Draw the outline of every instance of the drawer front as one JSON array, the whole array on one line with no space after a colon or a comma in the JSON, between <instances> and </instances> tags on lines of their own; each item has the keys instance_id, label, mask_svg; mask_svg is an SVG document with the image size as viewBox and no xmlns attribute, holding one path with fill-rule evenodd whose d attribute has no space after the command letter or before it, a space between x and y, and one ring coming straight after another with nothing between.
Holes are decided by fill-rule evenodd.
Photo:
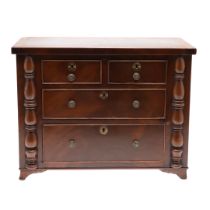
<instances>
[{"instance_id":1,"label":"drawer front","mask_svg":"<svg viewBox=\"0 0 210 210\"><path fill-rule=\"evenodd\" d=\"M165 150L164 125L92 125L66 125L61 124L57 125L44 125L43 130L43 162L69 162L80 161L84 162L93 161L162 161Z\"/></svg>"},{"instance_id":2,"label":"drawer front","mask_svg":"<svg viewBox=\"0 0 210 210\"><path fill-rule=\"evenodd\" d=\"M109 61L108 67L109 66L108 72L109 70L109 83L115 83L140 84L164 84L166 83L167 69L167 61L159 60L161 61L142 60L144 61Z\"/></svg>"},{"instance_id":3,"label":"drawer front","mask_svg":"<svg viewBox=\"0 0 210 210\"><path fill-rule=\"evenodd\" d=\"M150 119L165 119L165 100L166 94L165 89L154 89L116 90L97 90L82 90L66 89L62 90L58 89L44 89L43 92L43 118L50 119L67 119L78 118L82 119L101 118L106 118L110 119L119 118L123 118L127 119L131 118Z\"/></svg>"},{"instance_id":4,"label":"drawer front","mask_svg":"<svg viewBox=\"0 0 210 210\"><path fill-rule=\"evenodd\" d=\"M101 61L84 61L62 60L43 60L42 63L42 82L45 84L100 84L102 80L102 72Z\"/></svg>"}]
</instances>

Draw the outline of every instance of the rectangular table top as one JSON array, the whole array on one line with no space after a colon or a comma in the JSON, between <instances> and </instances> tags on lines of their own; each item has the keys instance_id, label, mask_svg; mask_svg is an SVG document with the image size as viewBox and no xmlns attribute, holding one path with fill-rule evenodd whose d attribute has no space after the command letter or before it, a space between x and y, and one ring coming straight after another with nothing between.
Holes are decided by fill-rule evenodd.
<instances>
[{"instance_id":1,"label":"rectangular table top","mask_svg":"<svg viewBox=\"0 0 210 210\"><path fill-rule=\"evenodd\" d=\"M12 53L17 54L87 54L85 53L92 54L150 54L196 54L196 49L182 39L178 38L140 38L136 37L132 38L114 37L115 38L108 37L106 38L98 37L38 37L26 37L20 39L12 48Z\"/></svg>"}]
</instances>

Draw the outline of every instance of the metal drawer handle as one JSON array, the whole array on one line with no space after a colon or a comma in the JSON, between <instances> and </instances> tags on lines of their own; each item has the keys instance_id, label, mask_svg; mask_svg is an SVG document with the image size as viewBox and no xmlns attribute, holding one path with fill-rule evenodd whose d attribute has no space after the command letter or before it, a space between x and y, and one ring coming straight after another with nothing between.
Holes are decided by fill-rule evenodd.
<instances>
[{"instance_id":1,"label":"metal drawer handle","mask_svg":"<svg viewBox=\"0 0 210 210\"><path fill-rule=\"evenodd\" d=\"M69 73L67 77L68 81L72 82L76 80L76 78L75 74L71 73L70 74Z\"/></svg>"},{"instance_id":2,"label":"metal drawer handle","mask_svg":"<svg viewBox=\"0 0 210 210\"><path fill-rule=\"evenodd\" d=\"M77 67L75 63L70 63L70 65L69 63L67 67L69 71L74 71L78 68Z\"/></svg>"},{"instance_id":3,"label":"metal drawer handle","mask_svg":"<svg viewBox=\"0 0 210 210\"><path fill-rule=\"evenodd\" d=\"M108 96L108 92L104 91L100 93L99 96L102 100L103 100L107 99L109 95Z\"/></svg>"},{"instance_id":4,"label":"metal drawer handle","mask_svg":"<svg viewBox=\"0 0 210 210\"><path fill-rule=\"evenodd\" d=\"M71 149L76 147L76 140L74 139L70 139L69 142L69 148L71 148Z\"/></svg>"},{"instance_id":5,"label":"metal drawer handle","mask_svg":"<svg viewBox=\"0 0 210 210\"><path fill-rule=\"evenodd\" d=\"M107 126L101 126L99 130L100 134L103 135L107 135L108 131L108 130Z\"/></svg>"},{"instance_id":6,"label":"metal drawer handle","mask_svg":"<svg viewBox=\"0 0 210 210\"><path fill-rule=\"evenodd\" d=\"M133 76L134 81L139 81L141 77L140 74L141 73L135 72L134 71Z\"/></svg>"},{"instance_id":7,"label":"metal drawer handle","mask_svg":"<svg viewBox=\"0 0 210 210\"><path fill-rule=\"evenodd\" d=\"M140 141L136 139L134 139L132 143L133 148L138 148L140 145Z\"/></svg>"},{"instance_id":8,"label":"metal drawer handle","mask_svg":"<svg viewBox=\"0 0 210 210\"><path fill-rule=\"evenodd\" d=\"M140 106L140 101L138 100L133 100L132 104L133 108L138 109Z\"/></svg>"},{"instance_id":9,"label":"metal drawer handle","mask_svg":"<svg viewBox=\"0 0 210 210\"><path fill-rule=\"evenodd\" d=\"M137 71L141 69L141 64L138 62L134 63L133 62L132 69L135 71Z\"/></svg>"},{"instance_id":10,"label":"metal drawer handle","mask_svg":"<svg viewBox=\"0 0 210 210\"><path fill-rule=\"evenodd\" d=\"M71 109L76 107L76 101L75 100L72 100L68 101L68 107L71 108Z\"/></svg>"}]
</instances>

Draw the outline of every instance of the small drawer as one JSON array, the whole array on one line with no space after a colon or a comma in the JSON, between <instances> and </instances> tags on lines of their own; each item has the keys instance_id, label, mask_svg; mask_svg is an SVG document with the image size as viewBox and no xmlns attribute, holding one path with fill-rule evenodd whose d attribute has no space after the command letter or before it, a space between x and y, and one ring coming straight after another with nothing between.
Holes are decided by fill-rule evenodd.
<instances>
[{"instance_id":1,"label":"small drawer","mask_svg":"<svg viewBox=\"0 0 210 210\"><path fill-rule=\"evenodd\" d=\"M43 126L43 162L80 162L97 161L145 161L145 163L153 161L158 161L159 162L163 161L164 151L165 153L164 125L141 125L137 124L133 125L112 125L90 124L86 125L74 124L69 125L67 124L48 124Z\"/></svg>"},{"instance_id":2,"label":"small drawer","mask_svg":"<svg viewBox=\"0 0 210 210\"><path fill-rule=\"evenodd\" d=\"M46 119L95 119L93 118L100 119L116 119L114 118L121 119L165 119L166 95L166 89L134 89L136 90L128 89L43 89L43 118Z\"/></svg>"},{"instance_id":3,"label":"small drawer","mask_svg":"<svg viewBox=\"0 0 210 210\"><path fill-rule=\"evenodd\" d=\"M118 61L109 61L108 65L109 77L109 83L118 84L165 84L167 79L167 61L163 60L149 60L129 61L122 60Z\"/></svg>"},{"instance_id":4,"label":"small drawer","mask_svg":"<svg viewBox=\"0 0 210 210\"><path fill-rule=\"evenodd\" d=\"M96 61L68 60L43 60L42 63L42 80L43 84L100 84L102 81L102 68L101 61Z\"/></svg>"}]
</instances>

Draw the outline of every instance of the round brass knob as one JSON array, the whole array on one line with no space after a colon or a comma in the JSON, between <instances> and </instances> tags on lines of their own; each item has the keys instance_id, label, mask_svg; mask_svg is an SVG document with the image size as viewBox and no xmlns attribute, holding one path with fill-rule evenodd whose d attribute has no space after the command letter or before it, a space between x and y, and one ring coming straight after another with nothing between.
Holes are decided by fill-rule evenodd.
<instances>
[{"instance_id":1,"label":"round brass knob","mask_svg":"<svg viewBox=\"0 0 210 210\"><path fill-rule=\"evenodd\" d=\"M133 62L132 69L135 71L137 71L141 69L141 64L138 62L134 63Z\"/></svg>"},{"instance_id":2,"label":"round brass knob","mask_svg":"<svg viewBox=\"0 0 210 210\"><path fill-rule=\"evenodd\" d=\"M99 96L102 100L103 100L107 99L109 95L108 96L108 92L104 91L100 93Z\"/></svg>"},{"instance_id":3,"label":"round brass knob","mask_svg":"<svg viewBox=\"0 0 210 210\"><path fill-rule=\"evenodd\" d=\"M76 143L75 139L70 139L69 142L69 148L71 148L71 149L76 147Z\"/></svg>"},{"instance_id":4,"label":"round brass knob","mask_svg":"<svg viewBox=\"0 0 210 210\"><path fill-rule=\"evenodd\" d=\"M140 144L139 140L135 139L134 139L132 143L132 145L134 148L138 148L140 145Z\"/></svg>"},{"instance_id":5,"label":"round brass knob","mask_svg":"<svg viewBox=\"0 0 210 210\"><path fill-rule=\"evenodd\" d=\"M74 100L70 100L68 103L68 107L71 108L75 108L76 106L76 101Z\"/></svg>"},{"instance_id":6,"label":"round brass knob","mask_svg":"<svg viewBox=\"0 0 210 210\"><path fill-rule=\"evenodd\" d=\"M70 74L69 73L67 77L68 81L72 82L76 80L76 78L75 74L71 73Z\"/></svg>"},{"instance_id":7,"label":"round brass knob","mask_svg":"<svg viewBox=\"0 0 210 210\"><path fill-rule=\"evenodd\" d=\"M132 104L133 108L138 109L140 106L140 101L138 100L133 100Z\"/></svg>"},{"instance_id":8,"label":"round brass knob","mask_svg":"<svg viewBox=\"0 0 210 210\"><path fill-rule=\"evenodd\" d=\"M77 67L75 63L70 63L70 65L69 63L67 67L69 71L75 71Z\"/></svg>"},{"instance_id":9,"label":"round brass knob","mask_svg":"<svg viewBox=\"0 0 210 210\"><path fill-rule=\"evenodd\" d=\"M133 75L133 79L136 81L140 80L140 73L136 72L134 72Z\"/></svg>"},{"instance_id":10,"label":"round brass knob","mask_svg":"<svg viewBox=\"0 0 210 210\"><path fill-rule=\"evenodd\" d=\"M99 130L100 134L102 135L106 135L108 132L108 128L105 126L101 126Z\"/></svg>"}]
</instances>

